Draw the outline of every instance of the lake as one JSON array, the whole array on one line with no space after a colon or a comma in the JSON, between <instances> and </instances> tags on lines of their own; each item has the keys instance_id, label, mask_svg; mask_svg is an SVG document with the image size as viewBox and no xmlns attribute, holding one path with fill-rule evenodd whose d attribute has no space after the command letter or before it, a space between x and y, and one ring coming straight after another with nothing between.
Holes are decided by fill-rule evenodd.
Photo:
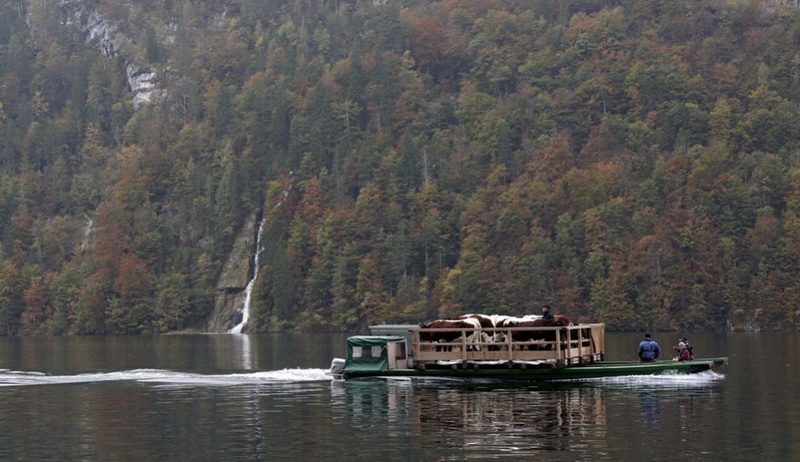
<instances>
[{"instance_id":1,"label":"lake","mask_svg":"<svg viewBox=\"0 0 800 462\"><path fill-rule=\"evenodd\" d=\"M325 374L333 356L343 357L345 334L193 335L0 338L0 460L481 460L488 459L599 460L800 460L800 360L800 345L797 333L691 334L696 357L729 356L729 364L716 371L692 375L626 377L579 382L518 384L432 380L367 380L333 384ZM641 334L607 333L606 359L633 360ZM653 336L669 354L679 334L659 332Z\"/></svg>"}]
</instances>

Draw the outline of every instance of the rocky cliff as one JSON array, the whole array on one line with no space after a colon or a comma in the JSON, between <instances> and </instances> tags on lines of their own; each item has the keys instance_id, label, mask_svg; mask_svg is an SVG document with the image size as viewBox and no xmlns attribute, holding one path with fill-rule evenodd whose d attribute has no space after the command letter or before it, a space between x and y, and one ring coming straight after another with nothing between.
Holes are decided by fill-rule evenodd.
<instances>
[{"instance_id":1,"label":"rocky cliff","mask_svg":"<svg viewBox=\"0 0 800 462\"><path fill-rule=\"evenodd\" d=\"M131 94L134 109L139 109L143 104L161 100L166 96L165 91L157 86L157 73L143 63L135 63L126 52L126 47L133 43L132 39L121 33L116 25L104 18L101 13L85 2L68 2L60 5L62 9L63 21L65 25L78 28L83 34L87 43L95 41L98 43L101 53L108 58L119 57L123 59L126 65L127 81Z\"/></svg>"},{"instance_id":2,"label":"rocky cliff","mask_svg":"<svg viewBox=\"0 0 800 462\"><path fill-rule=\"evenodd\" d=\"M214 309L207 326L208 332L226 332L240 321L241 314L237 311L244 305L244 290L253 274L252 261L256 243L257 224L255 215L251 215L246 221L235 241L216 286L217 292Z\"/></svg>"}]
</instances>

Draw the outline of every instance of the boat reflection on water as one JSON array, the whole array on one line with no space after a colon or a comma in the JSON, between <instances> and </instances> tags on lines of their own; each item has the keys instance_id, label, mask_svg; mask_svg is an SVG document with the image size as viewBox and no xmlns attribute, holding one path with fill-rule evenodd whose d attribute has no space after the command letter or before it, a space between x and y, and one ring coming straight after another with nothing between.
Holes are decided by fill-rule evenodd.
<instances>
[{"instance_id":1,"label":"boat reflection on water","mask_svg":"<svg viewBox=\"0 0 800 462\"><path fill-rule=\"evenodd\" d=\"M633 432L657 435L678 432L691 439L695 428L708 428L708 414L702 410L713 406L724 376L710 372L690 375L622 377L580 382L505 383L494 381L467 382L458 380L383 379L348 380L331 385L334 413L346 418L351 428L371 434L379 441L403 439L409 452L405 457L430 457L431 448L444 458L452 451L467 451L469 457L493 458L501 454L519 456L545 456L552 451L558 451L560 456L571 460L616 457L624 457L629 448L624 443Z\"/></svg>"},{"instance_id":2,"label":"boat reflection on water","mask_svg":"<svg viewBox=\"0 0 800 462\"><path fill-rule=\"evenodd\" d=\"M478 452L490 450L494 453L513 450L514 455L535 454L540 451L571 450L587 438L602 443L607 428L605 398L602 389L577 384L565 385L540 384L536 385L511 385L488 382L468 383L451 381L377 380L353 380L333 385L334 402L344 406L348 418L354 427L386 430L390 435L394 430L408 432L411 425L416 445L443 448L471 448Z\"/></svg>"}]
</instances>

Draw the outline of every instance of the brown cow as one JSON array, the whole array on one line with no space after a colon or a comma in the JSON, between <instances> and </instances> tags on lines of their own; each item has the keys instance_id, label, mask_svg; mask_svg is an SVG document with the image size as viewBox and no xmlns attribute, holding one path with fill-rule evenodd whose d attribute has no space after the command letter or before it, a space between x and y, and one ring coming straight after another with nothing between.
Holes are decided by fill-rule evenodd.
<instances>
[{"instance_id":1,"label":"brown cow","mask_svg":"<svg viewBox=\"0 0 800 462\"><path fill-rule=\"evenodd\" d=\"M555 331L551 330L540 330L535 328L546 327L562 327L572 325L571 321L566 316L560 315L555 315L553 320L546 320L539 318L532 321L507 321L503 327L515 327L524 328L522 327L533 328L529 330L512 331L512 341L521 342L537 340L551 341L555 341Z\"/></svg>"},{"instance_id":2,"label":"brown cow","mask_svg":"<svg viewBox=\"0 0 800 462\"><path fill-rule=\"evenodd\" d=\"M562 327L573 325L569 318L563 315L554 315L553 320L545 320L540 318L535 321L540 323L538 327Z\"/></svg>"},{"instance_id":3,"label":"brown cow","mask_svg":"<svg viewBox=\"0 0 800 462\"><path fill-rule=\"evenodd\" d=\"M475 329L477 322L466 320L440 320L442 319L419 324L420 328L425 329ZM420 340L434 342L453 342L461 336L462 332L458 331L430 332L428 331L420 331Z\"/></svg>"},{"instance_id":4,"label":"brown cow","mask_svg":"<svg viewBox=\"0 0 800 462\"><path fill-rule=\"evenodd\" d=\"M466 334L468 343L474 343L480 340L480 336L481 324L476 318L465 318L464 319L446 320L437 320L426 323L419 324L422 329L470 329ZM420 331L420 341L437 342L453 342L461 338L462 331L444 331L440 332Z\"/></svg>"}]
</instances>

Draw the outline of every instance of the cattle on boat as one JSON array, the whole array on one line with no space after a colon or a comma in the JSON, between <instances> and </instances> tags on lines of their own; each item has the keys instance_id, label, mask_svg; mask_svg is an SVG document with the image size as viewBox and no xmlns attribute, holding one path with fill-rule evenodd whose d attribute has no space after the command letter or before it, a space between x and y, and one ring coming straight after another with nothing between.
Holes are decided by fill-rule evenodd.
<instances>
[{"instance_id":1,"label":"cattle on boat","mask_svg":"<svg viewBox=\"0 0 800 462\"><path fill-rule=\"evenodd\" d=\"M481 323L475 318L465 318L450 320L440 319L425 323L425 322L418 324L423 329L436 329L436 331L426 331L424 330L420 332L420 340L431 342L443 342L448 343L460 340L465 331L453 330L450 329L468 329L470 330L465 341L470 344L474 344L481 341Z\"/></svg>"},{"instance_id":2,"label":"cattle on boat","mask_svg":"<svg viewBox=\"0 0 800 462\"><path fill-rule=\"evenodd\" d=\"M541 317L516 319L505 319L500 327L531 328L531 330L515 330L511 331L512 340L516 342L541 341L547 341L551 342L556 340L556 335L554 331L550 330L538 330L534 328L547 327L565 327L573 324L568 317L561 315L555 315L553 320L546 320Z\"/></svg>"},{"instance_id":3,"label":"cattle on boat","mask_svg":"<svg viewBox=\"0 0 800 462\"><path fill-rule=\"evenodd\" d=\"M439 319L428 322L423 322L419 324L420 328L425 329L474 329L474 323L464 320L449 320ZM420 335L420 339L424 341L435 342L452 342L461 337L462 332L453 330L439 331L421 331Z\"/></svg>"},{"instance_id":4,"label":"cattle on boat","mask_svg":"<svg viewBox=\"0 0 800 462\"><path fill-rule=\"evenodd\" d=\"M497 315L467 314L458 317L457 319L472 322L469 320L477 320L481 329L489 329L488 332L483 331L478 335L479 339L478 341L486 343L491 343L495 341L495 334L492 330L496 325L496 319Z\"/></svg>"},{"instance_id":5,"label":"cattle on boat","mask_svg":"<svg viewBox=\"0 0 800 462\"><path fill-rule=\"evenodd\" d=\"M519 323L531 322L542 317L539 315L525 315L520 317L505 315L492 315L491 318L494 324L495 329L491 341L494 343L504 343L507 338L507 332L502 330L502 328L517 327Z\"/></svg>"},{"instance_id":6,"label":"cattle on boat","mask_svg":"<svg viewBox=\"0 0 800 462\"><path fill-rule=\"evenodd\" d=\"M466 314L460 316L455 319L460 320L468 320L472 319L477 320L481 327L485 329L488 328L492 328L496 326L491 316L484 315L480 314Z\"/></svg>"},{"instance_id":7,"label":"cattle on boat","mask_svg":"<svg viewBox=\"0 0 800 462\"><path fill-rule=\"evenodd\" d=\"M465 341L468 350L476 351L481 349L481 345L487 346L491 350L496 350L506 343L509 332L514 342L526 342L539 343L539 347L547 346L540 343L556 342L556 334L554 330L546 329L536 329L543 327L564 327L573 325L570 319L563 315L554 315L553 319L547 320L538 315L526 315L520 317L501 315L465 314L453 319L441 319L420 323L420 340L424 342L439 343L459 343L462 339L462 335L466 335ZM451 351L453 345L437 347L437 351ZM515 329L509 331L504 328L529 328L530 330Z\"/></svg>"},{"instance_id":8,"label":"cattle on boat","mask_svg":"<svg viewBox=\"0 0 800 462\"><path fill-rule=\"evenodd\" d=\"M567 316L561 315L554 315L553 320L538 319L541 323L539 327L564 327L569 326L574 324L571 321Z\"/></svg>"}]
</instances>

